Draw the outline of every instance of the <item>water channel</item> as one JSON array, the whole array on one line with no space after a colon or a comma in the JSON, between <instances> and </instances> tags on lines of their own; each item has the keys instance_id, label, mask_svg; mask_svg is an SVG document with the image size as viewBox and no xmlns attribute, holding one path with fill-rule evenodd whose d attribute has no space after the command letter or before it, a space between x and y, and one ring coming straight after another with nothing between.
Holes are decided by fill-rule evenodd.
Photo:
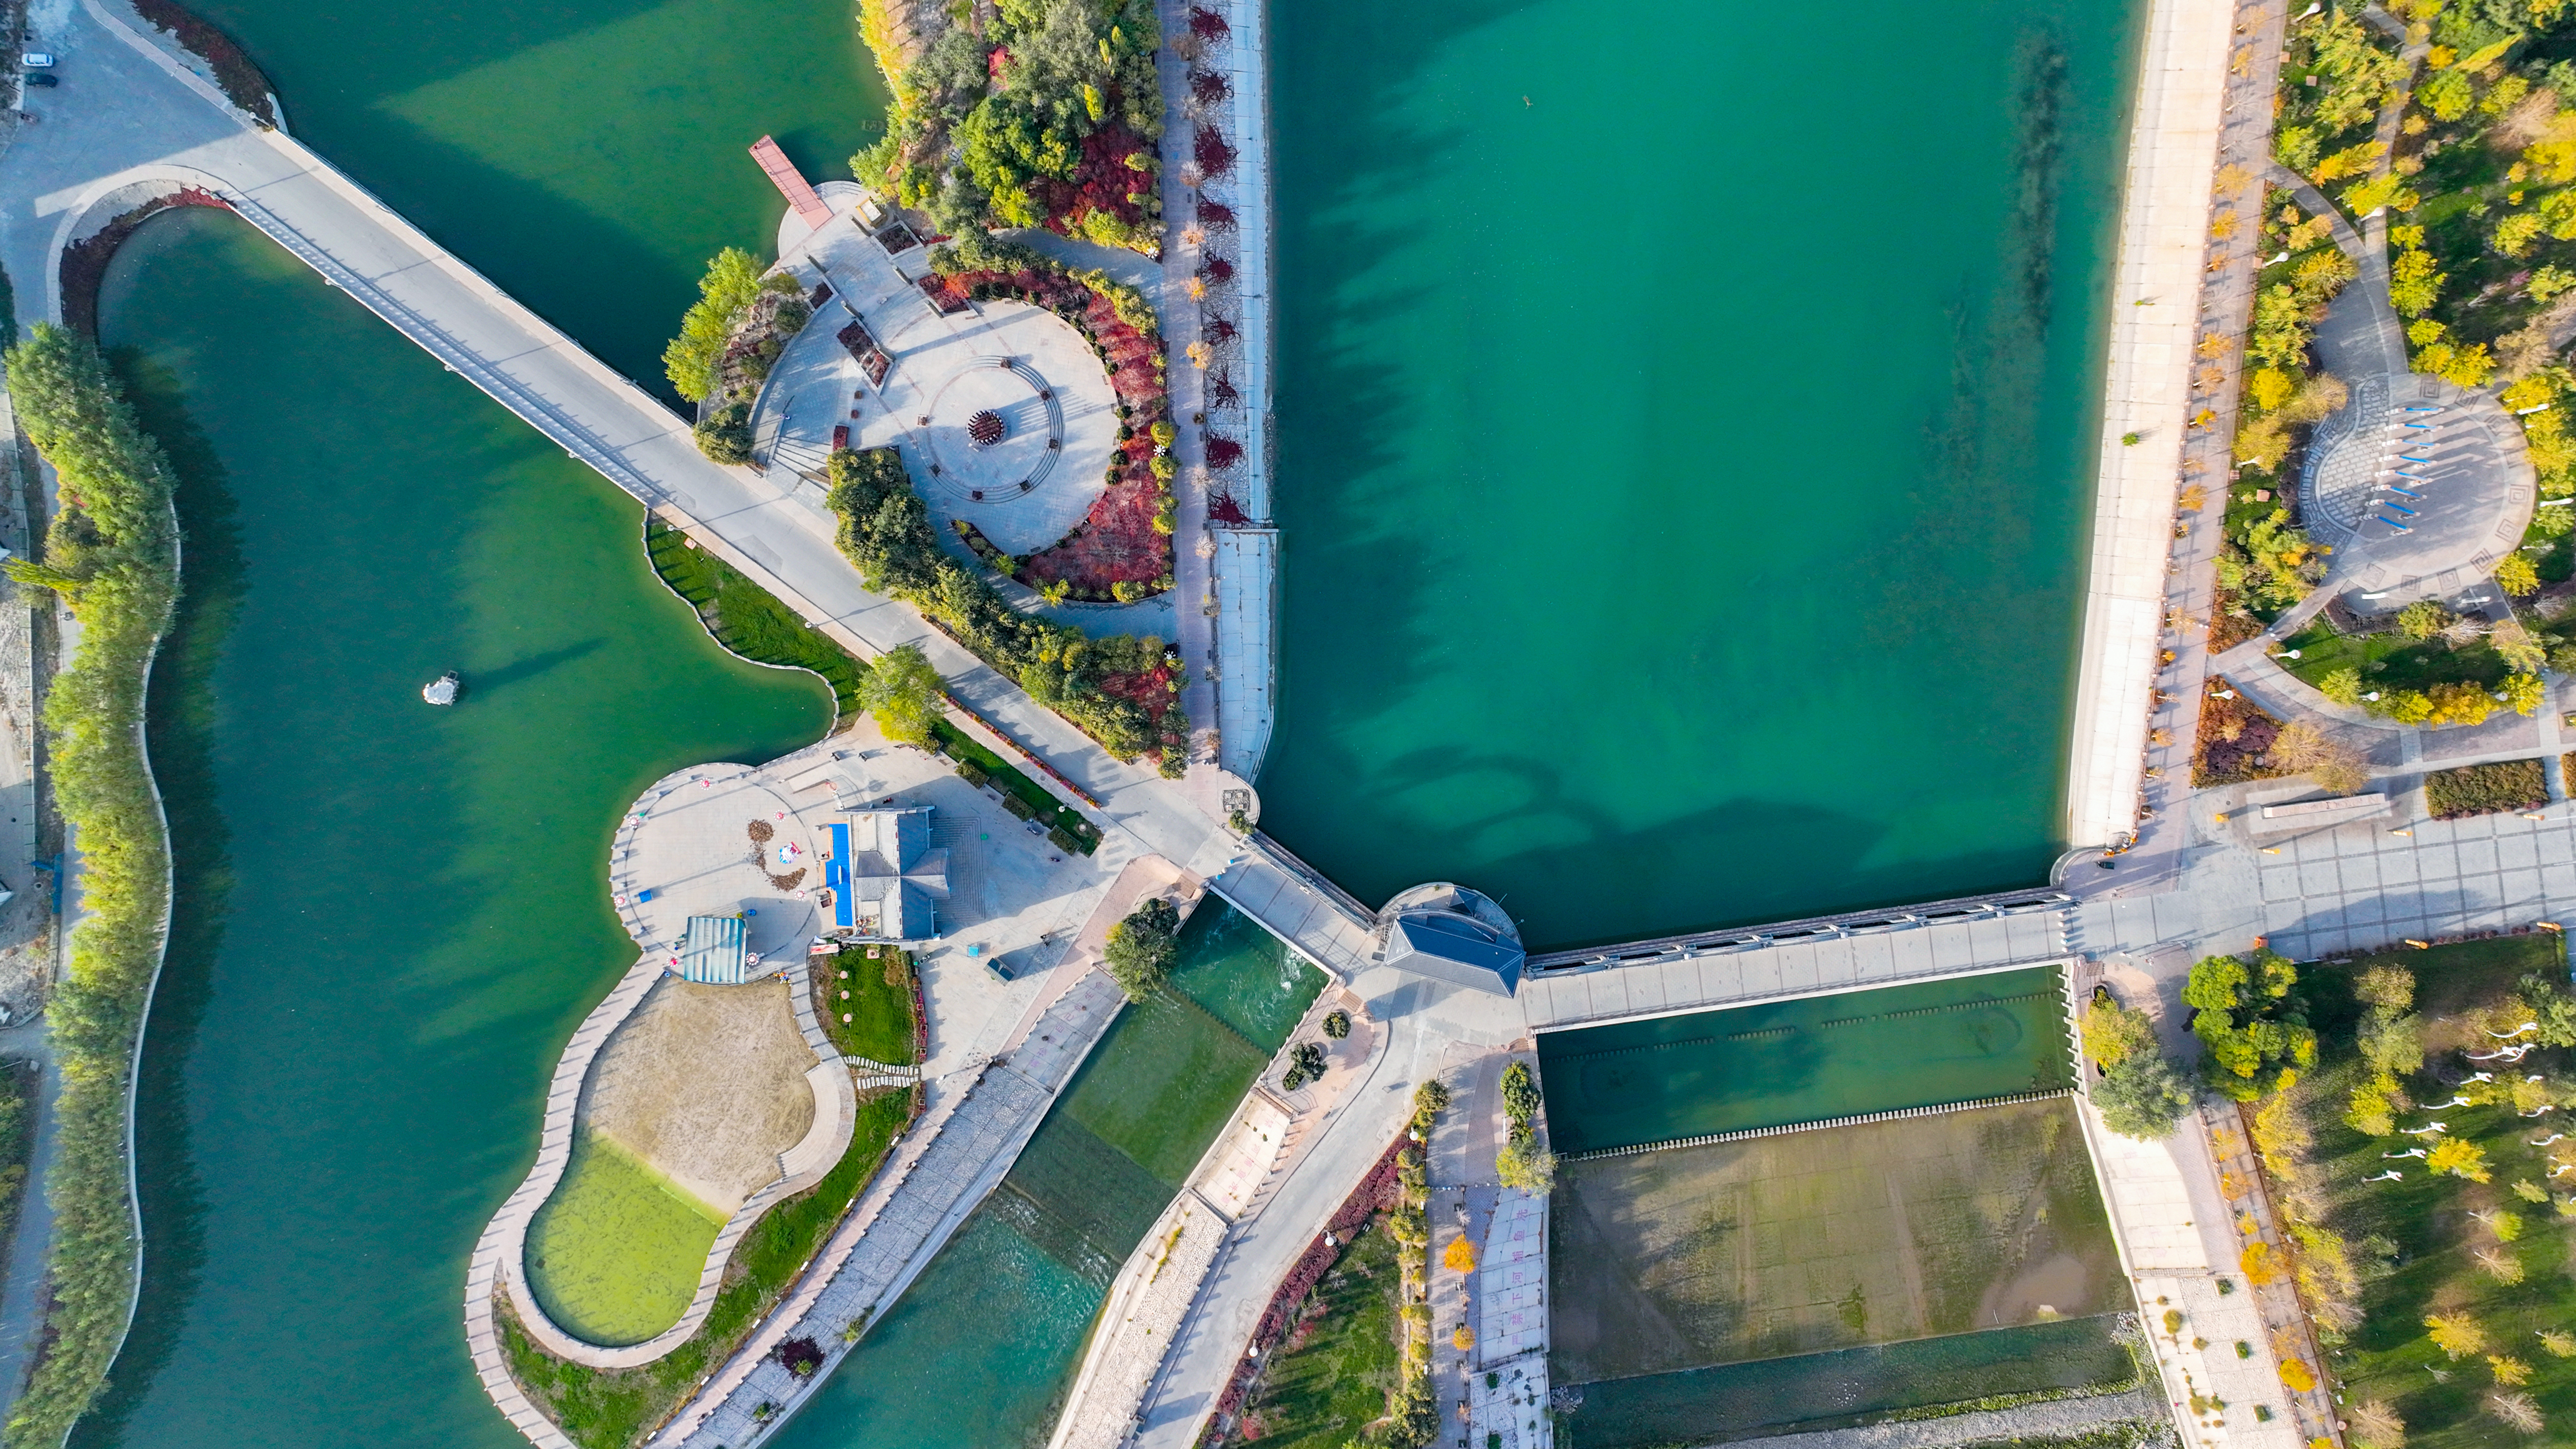
<instances>
[{"instance_id":1,"label":"water channel","mask_svg":"<svg viewBox=\"0 0 2576 1449\"><path fill-rule=\"evenodd\" d=\"M2129 0L1876 16L1868 45L1823 56L1793 16L1728 2L1657 15L1652 45L1616 38L1583 0L1449 0L1415 12L1324 0L1277 14L1287 704L1264 787L1272 829L1367 897L1434 876L1496 889L1542 944L2027 880L2047 858L2055 818L2126 57ZM241 226L199 213L154 222L111 276L103 322L184 472L190 603L156 684L154 740L183 866L177 938L147 1047L141 1130L149 1267L138 1331L82 1446L514 1445L465 1364L456 1301L469 1242L527 1165L544 1073L624 959L601 879L609 826L638 785L691 759L762 759L812 737L829 713L820 687L725 660L644 570L632 505ZM646 382L706 254L764 245L780 206L741 148L766 130L817 177L873 135L882 99L845 5L817 0L476 0L434 12L324 0L214 0L201 6L267 68L297 134L619 369ZM998 1444L1041 1432L1106 1278L1287 1023L1224 1002L1303 1000L1268 944L1220 914L1198 925L1196 987L1122 1021L1005 1187L785 1437L791 1445ZM450 664L480 681L474 709L422 711L408 690ZM1049 1181L1126 1184L1074 1213ZM997 1416L982 1431L953 1414L967 1392Z\"/></svg>"},{"instance_id":2,"label":"water channel","mask_svg":"<svg viewBox=\"0 0 2576 1449\"><path fill-rule=\"evenodd\" d=\"M1584 0L1315 1L1272 8L1279 295L1278 506L1285 551L1281 711L1263 778L1264 827L1367 902L1427 878L1466 881L1502 899L1534 945L1575 944L2029 883L2056 851L2127 98L2144 7L2133 0L1995 0L1963 8L1876 7L1847 30L1806 9L1726 0L1640 12Z\"/></svg>"}]
</instances>

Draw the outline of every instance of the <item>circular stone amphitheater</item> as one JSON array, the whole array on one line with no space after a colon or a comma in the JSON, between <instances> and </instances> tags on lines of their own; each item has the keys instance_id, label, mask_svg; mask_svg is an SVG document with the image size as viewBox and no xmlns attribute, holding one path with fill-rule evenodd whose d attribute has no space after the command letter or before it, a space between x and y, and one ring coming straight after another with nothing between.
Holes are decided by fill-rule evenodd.
<instances>
[{"instance_id":1,"label":"circular stone amphitheater","mask_svg":"<svg viewBox=\"0 0 2576 1449\"><path fill-rule=\"evenodd\" d=\"M829 288L813 318L789 343L762 388L753 420L754 450L782 491L794 492L800 476L820 477L837 438L852 449L894 448L934 511L972 525L1005 553L1029 554L1052 546L1082 523L1103 491L1120 441L1118 401L1103 364L1079 330L1044 308L1006 296L938 305L924 293L929 251L900 224L871 231L857 214L858 187L841 182L819 188L835 213L820 229L808 230L790 212L780 235L781 264L814 290Z\"/></svg>"},{"instance_id":2,"label":"circular stone amphitheater","mask_svg":"<svg viewBox=\"0 0 2576 1449\"><path fill-rule=\"evenodd\" d=\"M2320 426L2302 480L2302 517L2313 538L2334 550L2323 594L2342 597L2357 614L2388 613L2420 598L2449 598L2486 581L2498 559L2518 546L2535 510L2535 475L2520 428L2493 397L2428 375L2368 376L2354 387L2347 405Z\"/></svg>"}]
</instances>

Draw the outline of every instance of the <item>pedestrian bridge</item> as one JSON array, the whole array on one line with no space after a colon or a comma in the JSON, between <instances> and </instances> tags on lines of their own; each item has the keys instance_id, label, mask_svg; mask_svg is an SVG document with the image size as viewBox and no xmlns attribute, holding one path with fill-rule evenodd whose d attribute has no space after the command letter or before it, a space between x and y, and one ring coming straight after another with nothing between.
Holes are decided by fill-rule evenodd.
<instances>
[{"instance_id":1,"label":"pedestrian bridge","mask_svg":"<svg viewBox=\"0 0 2576 1449\"><path fill-rule=\"evenodd\" d=\"M22 124L0 160L0 259L32 314L65 318L63 262L74 248L141 206L188 191L229 208L441 362L650 509L663 515L862 658L905 644L921 647L977 719L960 723L999 748L1031 752L1098 803L1101 815L1147 850L1184 863L1225 847L1226 834L1176 783L1112 757L904 606L868 592L834 545L835 521L807 488L712 463L695 449L688 422L456 257L300 142L233 107L187 56L94 0L84 0L48 42L79 64L82 85L42 94L37 124ZM832 213L825 227L857 225L846 210Z\"/></svg>"}]
</instances>

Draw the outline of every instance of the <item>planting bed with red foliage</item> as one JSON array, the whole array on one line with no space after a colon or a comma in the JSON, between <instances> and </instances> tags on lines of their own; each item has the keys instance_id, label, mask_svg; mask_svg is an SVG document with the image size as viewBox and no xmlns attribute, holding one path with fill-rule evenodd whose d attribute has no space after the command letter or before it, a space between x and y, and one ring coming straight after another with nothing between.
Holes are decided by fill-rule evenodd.
<instances>
[{"instance_id":1,"label":"planting bed with red foliage","mask_svg":"<svg viewBox=\"0 0 2576 1449\"><path fill-rule=\"evenodd\" d=\"M2193 773L2194 786L2204 787L2267 778L2279 773L2261 761L2279 736L2282 724L2220 676L2212 676L2204 683ZM2221 698L2222 691L2234 697Z\"/></svg>"},{"instance_id":2,"label":"planting bed with red foliage","mask_svg":"<svg viewBox=\"0 0 2576 1449\"><path fill-rule=\"evenodd\" d=\"M1394 1207L1399 1200L1398 1157L1411 1143L1400 1135L1326 1225L1326 1232L1314 1238L1288 1271L1257 1323L1248 1347L1264 1355L1296 1324L1304 1299L1347 1251L1358 1228L1378 1212ZM1235 1368L1219 1398L1202 1441L1202 1449L1214 1449L1228 1440L1228 1427L1249 1398L1259 1376L1259 1360L1249 1355L1236 1360Z\"/></svg>"},{"instance_id":3,"label":"planting bed with red foliage","mask_svg":"<svg viewBox=\"0 0 2576 1449\"><path fill-rule=\"evenodd\" d=\"M210 63L218 86L233 105L273 127L278 121L270 102L274 88L252 59L223 31L169 0L134 0L137 11L155 27L174 36L182 47Z\"/></svg>"},{"instance_id":4,"label":"planting bed with red foliage","mask_svg":"<svg viewBox=\"0 0 2576 1449\"><path fill-rule=\"evenodd\" d=\"M96 234L67 246L60 264L64 319L70 327L94 338L97 333L97 308L99 287L108 264L121 245L150 217L172 207L195 206L229 209L228 202L201 188L184 187L169 195L152 199L116 217Z\"/></svg>"},{"instance_id":5,"label":"planting bed with red foliage","mask_svg":"<svg viewBox=\"0 0 2576 1449\"><path fill-rule=\"evenodd\" d=\"M1078 235L1081 222L1094 211L1110 215L1125 228L1136 228L1146 222L1145 199L1153 195L1152 174L1126 165L1129 156L1153 154L1150 142L1122 126L1111 126L1082 138L1082 156L1072 182L1041 176L1030 181L1031 196L1043 208L1049 229L1069 236Z\"/></svg>"},{"instance_id":6,"label":"planting bed with red foliage","mask_svg":"<svg viewBox=\"0 0 2576 1449\"><path fill-rule=\"evenodd\" d=\"M1168 399L1160 364L1162 353L1160 335L1138 329L1119 318L1109 301L1067 276L1032 268L1010 272L970 271L922 284L932 303L943 310L964 305L977 287L1019 296L1072 322L1095 346L1126 415L1128 433L1113 456L1108 488L1093 504L1085 519L1061 540L1022 561L1015 576L1034 587L1062 581L1075 599L1090 602L1113 601L1115 584L1143 585L1152 593L1174 572L1170 538L1153 527L1164 489L1152 472L1152 425L1167 417Z\"/></svg>"}]
</instances>

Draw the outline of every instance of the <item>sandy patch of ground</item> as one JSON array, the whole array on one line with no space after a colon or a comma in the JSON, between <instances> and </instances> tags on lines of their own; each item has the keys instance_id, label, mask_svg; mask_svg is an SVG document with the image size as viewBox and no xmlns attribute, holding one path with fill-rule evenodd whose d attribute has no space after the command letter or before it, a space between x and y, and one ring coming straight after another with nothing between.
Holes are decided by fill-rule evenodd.
<instances>
[{"instance_id":1,"label":"sandy patch of ground","mask_svg":"<svg viewBox=\"0 0 2576 1449\"><path fill-rule=\"evenodd\" d=\"M774 978L743 985L696 984L666 975L602 1050L587 1084L580 1119L588 1129L611 1139L726 1216L779 1174L777 1156L799 1142L814 1120L813 1092L803 1074L816 1063L793 1018L788 984Z\"/></svg>"}]
</instances>

